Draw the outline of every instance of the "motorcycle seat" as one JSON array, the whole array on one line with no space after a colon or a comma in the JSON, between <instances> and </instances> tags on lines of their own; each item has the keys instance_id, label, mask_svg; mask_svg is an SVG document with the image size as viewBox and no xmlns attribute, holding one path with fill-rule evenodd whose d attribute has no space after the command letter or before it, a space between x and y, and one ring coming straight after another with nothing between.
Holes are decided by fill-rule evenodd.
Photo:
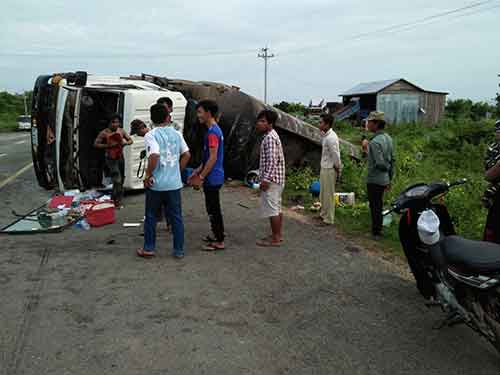
<instances>
[{"instance_id":1,"label":"motorcycle seat","mask_svg":"<svg viewBox=\"0 0 500 375\"><path fill-rule=\"evenodd\" d=\"M445 258L450 265L459 267L465 271L474 274L485 274L500 273L500 245L489 242L468 240L458 236L448 236L443 241L441 245Z\"/></svg>"}]
</instances>

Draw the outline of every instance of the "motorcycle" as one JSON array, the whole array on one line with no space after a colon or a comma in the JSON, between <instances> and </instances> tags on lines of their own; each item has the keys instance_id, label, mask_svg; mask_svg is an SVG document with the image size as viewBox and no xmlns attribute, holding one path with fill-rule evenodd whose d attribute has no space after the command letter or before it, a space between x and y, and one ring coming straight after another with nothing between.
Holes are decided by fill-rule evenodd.
<instances>
[{"instance_id":1,"label":"motorcycle","mask_svg":"<svg viewBox=\"0 0 500 375\"><path fill-rule=\"evenodd\" d=\"M399 195L389 209L384 212L384 217L393 213L401 215L399 226L399 237L410 268L415 278L418 290L428 301L427 306L439 306L448 315L439 328L464 323L484 337L500 352L500 245L479 241L473 241L457 236L452 220L444 201L444 196L453 188L467 183L466 178L453 183L442 182L427 184L417 184L409 187Z\"/></svg>"}]
</instances>

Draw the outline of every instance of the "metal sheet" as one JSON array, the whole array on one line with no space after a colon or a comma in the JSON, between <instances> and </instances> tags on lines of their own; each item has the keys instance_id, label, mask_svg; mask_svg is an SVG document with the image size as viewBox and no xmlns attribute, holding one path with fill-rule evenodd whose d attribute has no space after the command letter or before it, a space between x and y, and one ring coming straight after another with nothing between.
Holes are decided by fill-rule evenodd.
<instances>
[{"instance_id":1,"label":"metal sheet","mask_svg":"<svg viewBox=\"0 0 500 375\"><path fill-rule=\"evenodd\" d=\"M361 95L374 94L379 92L385 88L402 79L390 79L392 80L387 80L361 83L341 94L341 96L348 96Z\"/></svg>"},{"instance_id":2,"label":"metal sheet","mask_svg":"<svg viewBox=\"0 0 500 375\"><path fill-rule=\"evenodd\" d=\"M390 124L413 123L417 122L419 118L420 98L420 94L405 94L399 93L397 94L381 94L377 96L377 110L384 112L387 120Z\"/></svg>"}]
</instances>

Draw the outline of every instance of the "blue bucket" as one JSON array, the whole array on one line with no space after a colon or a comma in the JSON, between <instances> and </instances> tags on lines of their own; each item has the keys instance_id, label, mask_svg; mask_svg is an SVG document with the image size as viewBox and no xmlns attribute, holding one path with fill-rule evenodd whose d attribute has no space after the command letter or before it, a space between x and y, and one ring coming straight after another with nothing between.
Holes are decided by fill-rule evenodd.
<instances>
[{"instance_id":1,"label":"blue bucket","mask_svg":"<svg viewBox=\"0 0 500 375\"><path fill-rule=\"evenodd\" d=\"M309 192L315 197L318 197L320 194L320 181L317 180L313 182L312 183L309 188Z\"/></svg>"}]
</instances>

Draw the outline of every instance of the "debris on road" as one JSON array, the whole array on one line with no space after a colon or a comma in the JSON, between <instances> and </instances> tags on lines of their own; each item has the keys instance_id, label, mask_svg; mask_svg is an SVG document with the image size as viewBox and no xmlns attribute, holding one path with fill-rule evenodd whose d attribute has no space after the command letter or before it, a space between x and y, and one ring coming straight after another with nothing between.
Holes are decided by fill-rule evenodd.
<instances>
[{"instance_id":1,"label":"debris on road","mask_svg":"<svg viewBox=\"0 0 500 375\"><path fill-rule=\"evenodd\" d=\"M355 195L354 191L349 193L335 193L335 200L336 206L354 206L355 204Z\"/></svg>"},{"instance_id":2,"label":"debris on road","mask_svg":"<svg viewBox=\"0 0 500 375\"><path fill-rule=\"evenodd\" d=\"M123 227L139 227L142 225L139 223L125 223L124 222Z\"/></svg>"},{"instance_id":3,"label":"debris on road","mask_svg":"<svg viewBox=\"0 0 500 375\"><path fill-rule=\"evenodd\" d=\"M99 227L105 225L115 223L115 208L109 196L100 193L94 190L83 192L76 190L67 191L63 194L54 195L48 202L26 214L21 215L14 211L11 212L18 218L0 230L1 234L24 234L47 233L55 233L60 232L71 226L85 230L90 230L91 227Z\"/></svg>"},{"instance_id":4,"label":"debris on road","mask_svg":"<svg viewBox=\"0 0 500 375\"><path fill-rule=\"evenodd\" d=\"M321 204L320 202L316 202L314 203L310 206L309 210L313 212L319 212L321 209Z\"/></svg>"}]
</instances>

